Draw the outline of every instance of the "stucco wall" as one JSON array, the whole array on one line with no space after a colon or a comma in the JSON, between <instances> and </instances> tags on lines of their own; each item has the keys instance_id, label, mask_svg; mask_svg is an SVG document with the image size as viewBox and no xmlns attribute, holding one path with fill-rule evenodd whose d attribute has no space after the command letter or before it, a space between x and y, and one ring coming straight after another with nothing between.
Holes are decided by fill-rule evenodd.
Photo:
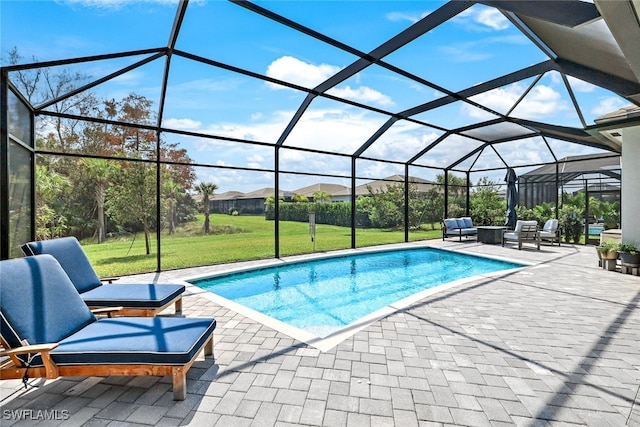
<instances>
[{"instance_id":1,"label":"stucco wall","mask_svg":"<svg viewBox=\"0 0 640 427\"><path fill-rule=\"evenodd\" d=\"M640 138L640 127L631 128L623 129L622 134L623 141L622 148L622 188L621 193L622 203L622 241L640 245Z\"/></svg>"}]
</instances>

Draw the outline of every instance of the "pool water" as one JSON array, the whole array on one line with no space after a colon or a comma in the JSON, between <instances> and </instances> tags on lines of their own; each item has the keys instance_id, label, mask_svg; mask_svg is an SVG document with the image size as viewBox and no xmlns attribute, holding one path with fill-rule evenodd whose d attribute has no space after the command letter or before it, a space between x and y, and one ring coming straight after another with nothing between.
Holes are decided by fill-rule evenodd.
<instances>
[{"instance_id":1,"label":"pool water","mask_svg":"<svg viewBox=\"0 0 640 427\"><path fill-rule=\"evenodd\" d=\"M191 281L194 285L285 323L321 336L328 334L388 305L426 289L436 287L460 279L497 271L522 267L520 264L468 255L430 248L419 248L366 253L292 263Z\"/></svg>"}]
</instances>

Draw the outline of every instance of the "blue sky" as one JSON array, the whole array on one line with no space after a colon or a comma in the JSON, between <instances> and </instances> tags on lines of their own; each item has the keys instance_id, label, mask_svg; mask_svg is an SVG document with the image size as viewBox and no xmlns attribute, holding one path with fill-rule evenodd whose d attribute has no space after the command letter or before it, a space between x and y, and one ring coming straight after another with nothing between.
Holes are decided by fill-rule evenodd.
<instances>
[{"instance_id":1,"label":"blue sky","mask_svg":"<svg viewBox=\"0 0 640 427\"><path fill-rule=\"evenodd\" d=\"M176 1L67 0L63 1L5 1L0 2L2 53L2 64L6 66L6 53L15 46L25 59L52 60L166 46L176 10ZM356 60L355 56L224 1L190 2L177 45L178 49L310 89ZM274 144L307 93L173 56L163 125L170 128L245 139ZM497 10L476 4L450 21L387 56L384 60L447 89L458 91L548 59ZM270 1L257 4L362 51L368 52L442 5L440 1ZM319 97L314 100L284 145L347 153L354 151L388 119L385 115ZM443 94L373 64L334 88L329 93L394 113L439 98ZM559 74L546 73L512 114L518 117L580 127L580 122ZM167 139L184 146L196 163L264 169L273 168L273 148L258 146L241 147L220 141L165 135ZM366 151L367 157L405 161L442 134L439 130L400 120ZM164 58L133 70L94 89L99 96L118 99L133 92L147 97L158 105ZM221 191L235 190L246 191L273 186L273 173L198 168L198 180L217 182ZM350 160L284 149L281 153L281 169L349 176ZM572 78L570 83L581 105L588 125L594 118L626 105L621 97ZM414 118L452 128L486 120L494 117L463 102L418 115ZM500 155L514 165L553 160L541 141L521 141L497 146ZM472 98L505 114L532 82L531 78ZM417 163L428 166L446 166L479 143L457 136ZM101 77L143 58L139 57L93 63L70 67L93 77ZM374 179L405 172L402 167L371 161L358 163L357 175ZM292 190L319 181L349 185L349 180L285 175L281 180L281 189ZM559 156L592 153L593 149L552 142ZM476 163L476 168L495 166L498 156L489 150ZM439 171L416 169L410 173L432 180ZM474 181L484 174L501 181L504 172L475 174Z\"/></svg>"}]
</instances>

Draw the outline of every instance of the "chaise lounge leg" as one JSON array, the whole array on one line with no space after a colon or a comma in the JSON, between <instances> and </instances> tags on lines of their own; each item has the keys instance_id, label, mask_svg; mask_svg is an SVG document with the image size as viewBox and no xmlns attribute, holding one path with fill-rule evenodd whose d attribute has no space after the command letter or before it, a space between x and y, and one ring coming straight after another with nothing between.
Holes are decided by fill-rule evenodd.
<instances>
[{"instance_id":1,"label":"chaise lounge leg","mask_svg":"<svg viewBox=\"0 0 640 427\"><path fill-rule=\"evenodd\" d=\"M186 371L183 366L181 366L172 368L173 388L174 400L179 401L185 400L186 396Z\"/></svg>"},{"instance_id":2,"label":"chaise lounge leg","mask_svg":"<svg viewBox=\"0 0 640 427\"><path fill-rule=\"evenodd\" d=\"M175 302L175 314L177 315L182 313L182 297L180 296Z\"/></svg>"},{"instance_id":3,"label":"chaise lounge leg","mask_svg":"<svg viewBox=\"0 0 640 427\"><path fill-rule=\"evenodd\" d=\"M214 354L213 353L213 334L205 345L204 348L204 355L207 356Z\"/></svg>"}]
</instances>

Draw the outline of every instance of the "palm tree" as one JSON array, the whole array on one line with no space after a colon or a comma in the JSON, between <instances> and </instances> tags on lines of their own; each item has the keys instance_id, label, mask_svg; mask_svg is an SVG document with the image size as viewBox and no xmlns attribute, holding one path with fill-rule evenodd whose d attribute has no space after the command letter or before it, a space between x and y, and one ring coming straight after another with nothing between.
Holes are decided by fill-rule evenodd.
<instances>
[{"instance_id":1,"label":"palm tree","mask_svg":"<svg viewBox=\"0 0 640 427\"><path fill-rule=\"evenodd\" d=\"M210 213L210 198L219 187L213 183L208 183L202 182L197 185L196 189L203 197L203 211L205 218L203 230L206 235L210 232L210 221L209 217Z\"/></svg>"}]
</instances>

